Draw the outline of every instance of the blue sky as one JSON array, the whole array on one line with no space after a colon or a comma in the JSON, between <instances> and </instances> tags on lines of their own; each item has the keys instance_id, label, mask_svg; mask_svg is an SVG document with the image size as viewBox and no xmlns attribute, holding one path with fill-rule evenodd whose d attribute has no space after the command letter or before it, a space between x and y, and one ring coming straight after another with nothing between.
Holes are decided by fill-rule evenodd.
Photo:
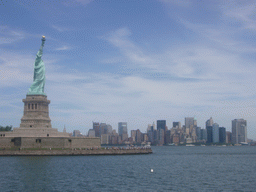
<instances>
[{"instance_id":1,"label":"blue sky","mask_svg":"<svg viewBox=\"0 0 256 192\"><path fill-rule=\"evenodd\" d=\"M110 123L116 130L118 122L124 121L128 123L128 130L139 129L145 132L147 125L158 119L167 119L167 125L170 129L173 121L180 121L184 124L184 117L195 117L200 127L205 128L205 121L211 117L217 123L231 131L231 120L238 118L243 118L247 120L248 138L256 139L256 112L255 99L256 75L255 57L256 47L255 43L256 27L256 5L255 1L218 0L214 1L175 0L143 0L139 1L115 0L84 0L44 1L15 0L0 2L0 125L8 125L19 126L23 111L23 105L22 101L32 83L35 56L40 46L42 34L46 36L43 58L46 68L46 78L45 91L50 101L50 115L52 122L52 126L62 131L65 124L68 132L77 129L85 134L92 126L92 121Z\"/></svg>"}]
</instances>

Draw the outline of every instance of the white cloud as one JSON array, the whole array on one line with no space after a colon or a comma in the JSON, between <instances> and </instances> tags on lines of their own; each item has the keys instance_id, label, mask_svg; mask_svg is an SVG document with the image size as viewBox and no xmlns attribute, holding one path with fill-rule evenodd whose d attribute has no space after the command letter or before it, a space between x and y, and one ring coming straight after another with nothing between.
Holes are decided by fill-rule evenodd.
<instances>
[{"instance_id":1,"label":"white cloud","mask_svg":"<svg viewBox=\"0 0 256 192\"><path fill-rule=\"evenodd\" d=\"M192 23L186 20L180 19L179 21L187 28L193 31L198 37L199 35L201 40L200 42L210 47L214 47L220 49L225 49L225 51L232 51L236 52L240 54L241 53L256 52L256 48L248 43L248 42L241 40L240 35L242 33L241 30L236 28L237 27L228 26L228 23L224 23L220 26L205 24L196 23Z\"/></svg>"},{"instance_id":2,"label":"white cloud","mask_svg":"<svg viewBox=\"0 0 256 192\"><path fill-rule=\"evenodd\" d=\"M74 0L70 1L71 0L63 2L64 5L70 7L71 6L75 6L83 4L81 5L87 5L91 3L92 2L94 1L92 0Z\"/></svg>"},{"instance_id":3,"label":"white cloud","mask_svg":"<svg viewBox=\"0 0 256 192\"><path fill-rule=\"evenodd\" d=\"M256 17L255 13L256 9L256 5L255 1L243 1L245 2L237 1L227 1L230 3L223 3L222 10L224 14L228 17L233 20L234 23L238 22L242 24L243 28L247 29L251 29L255 30L256 28L256 20L255 22Z\"/></svg>"},{"instance_id":4,"label":"white cloud","mask_svg":"<svg viewBox=\"0 0 256 192\"><path fill-rule=\"evenodd\" d=\"M0 26L0 44L7 44L15 42L21 40L25 38L25 34L22 32L17 30L13 30L11 29L7 26Z\"/></svg>"},{"instance_id":5,"label":"white cloud","mask_svg":"<svg viewBox=\"0 0 256 192\"><path fill-rule=\"evenodd\" d=\"M33 65L34 61L31 56L27 57L25 55L9 53L5 52L5 53L0 55L0 78L1 82L0 87L13 87L17 86L21 84L30 82L33 77L31 79L31 77L33 73Z\"/></svg>"},{"instance_id":6,"label":"white cloud","mask_svg":"<svg viewBox=\"0 0 256 192\"><path fill-rule=\"evenodd\" d=\"M64 45L64 46L57 48L54 50L62 51L66 50L70 50L71 48L71 47Z\"/></svg>"},{"instance_id":7,"label":"white cloud","mask_svg":"<svg viewBox=\"0 0 256 192\"><path fill-rule=\"evenodd\" d=\"M146 65L151 68L155 66L152 65L152 62L149 56L145 55L141 49L130 40L129 41L129 37L131 34L130 30L127 28L121 28L113 32L108 36L106 38L108 42L109 42L120 50L126 57L128 59L136 65L137 68L139 64L140 65L142 66Z\"/></svg>"},{"instance_id":8,"label":"white cloud","mask_svg":"<svg viewBox=\"0 0 256 192\"><path fill-rule=\"evenodd\" d=\"M52 25L53 28L60 32L69 31L69 29L67 28L54 25Z\"/></svg>"},{"instance_id":9,"label":"white cloud","mask_svg":"<svg viewBox=\"0 0 256 192\"><path fill-rule=\"evenodd\" d=\"M161 2L168 4L173 4L183 7L187 7L191 5L193 3L189 0L158 0Z\"/></svg>"},{"instance_id":10,"label":"white cloud","mask_svg":"<svg viewBox=\"0 0 256 192\"><path fill-rule=\"evenodd\" d=\"M202 79L208 80L217 79L237 78L240 76L246 76L251 75L250 72L255 69L252 65L250 69L244 64L244 60L240 56L237 50L229 49L217 46L218 44L212 46L212 44L202 44L201 42L192 44L181 44L161 54L147 55L143 49L135 45L128 37L132 33L126 28L122 28L113 33L108 38L109 42L120 50L123 55L122 59L124 63L129 63L128 68L142 68L144 72L147 71L149 75L155 73L161 73L167 75L171 75L172 77ZM136 59L141 58L143 59Z\"/></svg>"},{"instance_id":11,"label":"white cloud","mask_svg":"<svg viewBox=\"0 0 256 192\"><path fill-rule=\"evenodd\" d=\"M114 57L112 58L103 59L100 61L101 63L112 64L119 63L124 61L125 60L121 57Z\"/></svg>"},{"instance_id":12,"label":"white cloud","mask_svg":"<svg viewBox=\"0 0 256 192\"><path fill-rule=\"evenodd\" d=\"M92 2L94 0L74 0L76 1L83 4L88 4Z\"/></svg>"}]
</instances>

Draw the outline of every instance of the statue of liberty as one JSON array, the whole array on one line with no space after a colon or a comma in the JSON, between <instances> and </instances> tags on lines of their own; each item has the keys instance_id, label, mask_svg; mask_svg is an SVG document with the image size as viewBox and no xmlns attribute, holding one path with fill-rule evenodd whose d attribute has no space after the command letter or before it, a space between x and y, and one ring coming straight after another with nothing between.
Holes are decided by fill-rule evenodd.
<instances>
[{"instance_id":1,"label":"statue of liberty","mask_svg":"<svg viewBox=\"0 0 256 192\"><path fill-rule=\"evenodd\" d=\"M41 59L43 52L43 48L45 41L45 36L42 36L42 43L40 48L36 56L36 59L34 65L34 73L33 82L30 88L29 89L29 93L26 95L47 95L44 93L45 77L45 68L43 60Z\"/></svg>"}]
</instances>

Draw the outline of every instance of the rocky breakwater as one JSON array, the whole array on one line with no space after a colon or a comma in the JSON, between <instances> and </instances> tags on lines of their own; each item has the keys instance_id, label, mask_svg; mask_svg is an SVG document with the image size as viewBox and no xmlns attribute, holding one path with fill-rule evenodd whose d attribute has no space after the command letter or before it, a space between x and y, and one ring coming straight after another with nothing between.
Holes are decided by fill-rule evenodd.
<instances>
[{"instance_id":1,"label":"rocky breakwater","mask_svg":"<svg viewBox=\"0 0 256 192\"><path fill-rule=\"evenodd\" d=\"M98 155L133 155L146 154L150 154L152 153L152 149L143 147L139 148L120 148L114 147L110 148L106 147L107 148L85 148L65 149L57 149L53 148L43 149L0 149L0 156L79 156Z\"/></svg>"}]
</instances>

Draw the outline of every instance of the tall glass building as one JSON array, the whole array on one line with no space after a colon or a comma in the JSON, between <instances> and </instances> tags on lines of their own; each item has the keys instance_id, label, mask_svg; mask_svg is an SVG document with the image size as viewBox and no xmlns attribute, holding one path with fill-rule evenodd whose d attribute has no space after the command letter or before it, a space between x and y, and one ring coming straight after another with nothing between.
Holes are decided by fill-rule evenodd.
<instances>
[{"instance_id":1,"label":"tall glass building","mask_svg":"<svg viewBox=\"0 0 256 192\"><path fill-rule=\"evenodd\" d=\"M213 124L213 120L211 116L210 119L209 118L206 122L206 127L214 125Z\"/></svg>"},{"instance_id":2,"label":"tall glass building","mask_svg":"<svg viewBox=\"0 0 256 192\"><path fill-rule=\"evenodd\" d=\"M119 122L118 125L118 133L121 137L122 134L127 134L128 133L127 130L127 122Z\"/></svg>"},{"instance_id":3,"label":"tall glass building","mask_svg":"<svg viewBox=\"0 0 256 192\"><path fill-rule=\"evenodd\" d=\"M194 117L185 117L185 126L186 128L190 128L192 126L193 128L194 124L196 127L196 119L195 121Z\"/></svg>"},{"instance_id":4,"label":"tall glass building","mask_svg":"<svg viewBox=\"0 0 256 192\"><path fill-rule=\"evenodd\" d=\"M166 124L166 120L157 120L157 130L161 129L165 130Z\"/></svg>"},{"instance_id":5,"label":"tall glass building","mask_svg":"<svg viewBox=\"0 0 256 192\"><path fill-rule=\"evenodd\" d=\"M243 119L236 119L232 120L232 143L237 144L241 143L242 142L248 143L247 142L247 121Z\"/></svg>"},{"instance_id":6,"label":"tall glass building","mask_svg":"<svg viewBox=\"0 0 256 192\"><path fill-rule=\"evenodd\" d=\"M219 142L222 143L226 143L226 128L222 127L220 127L219 130Z\"/></svg>"},{"instance_id":7,"label":"tall glass building","mask_svg":"<svg viewBox=\"0 0 256 192\"><path fill-rule=\"evenodd\" d=\"M212 126L208 126L206 127L207 133L207 143L212 143L213 141L213 130Z\"/></svg>"},{"instance_id":8,"label":"tall glass building","mask_svg":"<svg viewBox=\"0 0 256 192\"><path fill-rule=\"evenodd\" d=\"M219 143L219 124L215 123L212 125L212 131L213 143Z\"/></svg>"}]
</instances>

